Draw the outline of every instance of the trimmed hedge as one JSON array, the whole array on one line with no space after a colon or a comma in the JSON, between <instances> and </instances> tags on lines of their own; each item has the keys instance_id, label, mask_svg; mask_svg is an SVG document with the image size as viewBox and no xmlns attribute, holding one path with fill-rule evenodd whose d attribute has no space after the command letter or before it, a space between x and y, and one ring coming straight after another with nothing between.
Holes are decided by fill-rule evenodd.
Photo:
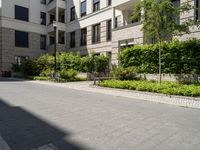
<instances>
[{"instance_id":1,"label":"trimmed hedge","mask_svg":"<svg viewBox=\"0 0 200 150\"><path fill-rule=\"evenodd\" d=\"M194 39L183 42L179 41L174 41L170 43L164 43L161 45L162 53L162 73L181 74L200 74L200 40ZM139 73L158 73L158 65L159 59L158 61L159 51L159 46L160 45L157 44L153 45L149 45L137 46L126 48L120 53L120 61L122 66L126 68L126 67L130 67L134 66L138 69Z\"/></svg>"},{"instance_id":2,"label":"trimmed hedge","mask_svg":"<svg viewBox=\"0 0 200 150\"><path fill-rule=\"evenodd\" d=\"M167 94L171 95L175 95L190 96L195 97L200 96L200 85L198 84L190 84L192 85L183 84L176 82L170 82L166 81L161 84L161 86L158 82L152 81L145 81L147 80L141 81L133 81L135 80L129 81L111 80L106 80L101 83L101 86L105 87L116 88L134 90L141 91L145 91L150 92Z\"/></svg>"}]
</instances>

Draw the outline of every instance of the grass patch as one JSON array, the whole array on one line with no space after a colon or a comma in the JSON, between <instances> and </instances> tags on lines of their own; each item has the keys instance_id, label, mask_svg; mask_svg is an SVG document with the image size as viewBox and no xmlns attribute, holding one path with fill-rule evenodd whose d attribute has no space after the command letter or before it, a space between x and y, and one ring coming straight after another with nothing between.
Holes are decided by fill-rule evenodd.
<instances>
[{"instance_id":1,"label":"grass patch","mask_svg":"<svg viewBox=\"0 0 200 150\"><path fill-rule=\"evenodd\" d=\"M100 86L105 87L116 88L133 90L150 92L166 94L171 95L176 95L187 96L196 97L200 96L200 84L181 84L183 83L164 81L161 85L157 82L149 81L137 81L133 80L129 81L111 80L104 80L100 85Z\"/></svg>"}]
</instances>

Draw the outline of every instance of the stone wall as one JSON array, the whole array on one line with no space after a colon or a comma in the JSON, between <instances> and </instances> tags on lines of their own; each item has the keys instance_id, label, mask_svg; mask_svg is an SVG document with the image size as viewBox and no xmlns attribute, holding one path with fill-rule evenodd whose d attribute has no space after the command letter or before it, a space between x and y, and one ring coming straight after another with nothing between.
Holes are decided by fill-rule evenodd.
<instances>
[{"instance_id":1,"label":"stone wall","mask_svg":"<svg viewBox=\"0 0 200 150\"><path fill-rule=\"evenodd\" d=\"M40 34L29 32L29 48L27 48L15 47L15 31L14 29L4 28L0 28L1 38L0 42L1 47L0 51L1 57L0 56L1 66L1 72L10 71L11 71L13 62L14 63L16 63L15 60L15 56L22 56L31 58L36 57L46 52L45 50L41 50L40 47Z\"/></svg>"}]
</instances>

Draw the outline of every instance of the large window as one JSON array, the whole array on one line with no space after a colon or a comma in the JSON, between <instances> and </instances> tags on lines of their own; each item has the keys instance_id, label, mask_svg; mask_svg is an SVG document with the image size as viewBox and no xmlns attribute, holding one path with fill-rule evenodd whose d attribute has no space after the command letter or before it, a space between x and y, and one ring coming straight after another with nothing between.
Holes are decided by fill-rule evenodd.
<instances>
[{"instance_id":1,"label":"large window","mask_svg":"<svg viewBox=\"0 0 200 150\"><path fill-rule=\"evenodd\" d=\"M100 0L93 0L93 12L98 11L100 8Z\"/></svg>"},{"instance_id":2,"label":"large window","mask_svg":"<svg viewBox=\"0 0 200 150\"><path fill-rule=\"evenodd\" d=\"M27 8L16 5L15 6L15 19L26 21L29 21L29 9Z\"/></svg>"},{"instance_id":3,"label":"large window","mask_svg":"<svg viewBox=\"0 0 200 150\"><path fill-rule=\"evenodd\" d=\"M109 20L107 22L107 41L110 41L112 37L112 22L113 21Z\"/></svg>"},{"instance_id":4,"label":"large window","mask_svg":"<svg viewBox=\"0 0 200 150\"><path fill-rule=\"evenodd\" d=\"M75 48L76 44L75 32L71 32L70 35L70 48Z\"/></svg>"},{"instance_id":5,"label":"large window","mask_svg":"<svg viewBox=\"0 0 200 150\"><path fill-rule=\"evenodd\" d=\"M200 20L200 0L195 0L196 11L195 12L195 18L198 20Z\"/></svg>"},{"instance_id":6,"label":"large window","mask_svg":"<svg viewBox=\"0 0 200 150\"><path fill-rule=\"evenodd\" d=\"M92 42L93 44L101 42L100 41L100 35L101 37L100 32L100 24L96 24L98 25L94 25L92 28Z\"/></svg>"},{"instance_id":7,"label":"large window","mask_svg":"<svg viewBox=\"0 0 200 150\"><path fill-rule=\"evenodd\" d=\"M81 40L80 44L81 46L85 46L87 43L87 28L83 28L85 29L81 29Z\"/></svg>"},{"instance_id":8,"label":"large window","mask_svg":"<svg viewBox=\"0 0 200 150\"><path fill-rule=\"evenodd\" d=\"M40 48L44 50L46 50L46 35L41 35L40 38Z\"/></svg>"},{"instance_id":9,"label":"large window","mask_svg":"<svg viewBox=\"0 0 200 150\"><path fill-rule=\"evenodd\" d=\"M76 20L75 19L75 7L72 7L70 11L70 21Z\"/></svg>"},{"instance_id":10,"label":"large window","mask_svg":"<svg viewBox=\"0 0 200 150\"><path fill-rule=\"evenodd\" d=\"M81 17L85 16L86 14L86 0L82 2L81 3Z\"/></svg>"},{"instance_id":11,"label":"large window","mask_svg":"<svg viewBox=\"0 0 200 150\"><path fill-rule=\"evenodd\" d=\"M46 13L45 12L41 12L40 16L41 18L41 25L46 25Z\"/></svg>"},{"instance_id":12,"label":"large window","mask_svg":"<svg viewBox=\"0 0 200 150\"><path fill-rule=\"evenodd\" d=\"M21 47L28 48L29 46L29 36L28 32L16 31L15 32L15 46L17 47Z\"/></svg>"}]
</instances>

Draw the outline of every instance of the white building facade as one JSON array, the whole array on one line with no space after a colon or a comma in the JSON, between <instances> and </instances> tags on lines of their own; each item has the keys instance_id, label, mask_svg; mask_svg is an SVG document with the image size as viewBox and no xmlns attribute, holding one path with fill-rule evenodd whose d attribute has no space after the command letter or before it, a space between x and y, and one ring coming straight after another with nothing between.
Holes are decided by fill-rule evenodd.
<instances>
[{"instance_id":1,"label":"white building facade","mask_svg":"<svg viewBox=\"0 0 200 150\"><path fill-rule=\"evenodd\" d=\"M140 21L136 22L132 22L130 18L134 4L135 4L140 0L13 0L0 0L0 74L5 76L5 73L10 72L13 64L20 64L23 59L33 58L45 53L53 53L55 40L57 42L57 51L79 52L83 56L93 53L100 54L105 54L109 56L113 65L118 64L118 55L121 47L138 44L144 44L144 35L142 31L141 32L142 24ZM197 8L186 14L180 16L180 21L189 18L200 19L200 4L199 0L190 0L191 4ZM178 38L185 40L192 37L195 38L200 38L200 31L194 27L192 29L192 34L179 37ZM56 40L54 30L53 23L57 25L56 34ZM186 0L175 0L178 2L183 2Z\"/></svg>"}]
</instances>

